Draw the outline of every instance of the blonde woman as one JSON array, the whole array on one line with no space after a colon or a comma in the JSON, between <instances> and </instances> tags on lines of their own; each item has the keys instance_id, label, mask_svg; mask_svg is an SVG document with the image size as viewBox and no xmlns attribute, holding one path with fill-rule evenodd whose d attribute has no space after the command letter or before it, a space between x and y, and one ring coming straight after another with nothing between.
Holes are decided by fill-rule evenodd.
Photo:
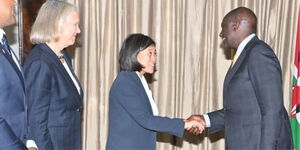
<instances>
[{"instance_id":1,"label":"blonde woman","mask_svg":"<svg viewBox=\"0 0 300 150\"><path fill-rule=\"evenodd\" d=\"M26 82L28 98L28 126L29 138L34 140L40 150L76 150L81 149L81 113L83 93L80 83L73 71L70 58L64 48L74 44L76 37L80 32L78 25L79 21L79 15L74 5L63 1L53 0L47 0L42 6L34 23L30 36L31 42L36 45L31 51L24 65L24 73Z\"/></svg>"}]
</instances>

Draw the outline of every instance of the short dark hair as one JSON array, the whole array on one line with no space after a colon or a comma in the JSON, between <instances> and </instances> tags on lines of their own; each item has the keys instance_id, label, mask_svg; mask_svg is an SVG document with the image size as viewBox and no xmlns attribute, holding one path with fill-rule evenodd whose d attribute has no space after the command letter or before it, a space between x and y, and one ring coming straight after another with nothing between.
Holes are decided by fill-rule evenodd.
<instances>
[{"instance_id":1,"label":"short dark hair","mask_svg":"<svg viewBox=\"0 0 300 150\"><path fill-rule=\"evenodd\" d=\"M257 18L254 12L250 9L246 7L239 7L237 8L232 10L227 14L225 14L227 15L223 18L228 17L226 18L235 17L239 15L245 16L250 20L252 21L250 23L251 31L255 33L257 32Z\"/></svg>"},{"instance_id":2,"label":"short dark hair","mask_svg":"<svg viewBox=\"0 0 300 150\"><path fill-rule=\"evenodd\" d=\"M120 70L123 71L141 71L143 67L137 60L137 56L139 52L144 50L148 47L152 45L154 46L156 45L154 41L148 36L138 33L136 34L131 34L123 41L122 46L120 50L119 57Z\"/></svg>"}]
</instances>

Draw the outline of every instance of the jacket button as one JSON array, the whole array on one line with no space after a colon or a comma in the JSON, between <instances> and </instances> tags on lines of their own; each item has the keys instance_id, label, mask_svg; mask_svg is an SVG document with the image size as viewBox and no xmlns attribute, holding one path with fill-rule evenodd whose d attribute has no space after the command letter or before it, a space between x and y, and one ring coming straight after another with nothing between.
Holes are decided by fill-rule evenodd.
<instances>
[{"instance_id":1,"label":"jacket button","mask_svg":"<svg viewBox=\"0 0 300 150\"><path fill-rule=\"evenodd\" d=\"M77 108L76 111L80 112L80 108Z\"/></svg>"}]
</instances>

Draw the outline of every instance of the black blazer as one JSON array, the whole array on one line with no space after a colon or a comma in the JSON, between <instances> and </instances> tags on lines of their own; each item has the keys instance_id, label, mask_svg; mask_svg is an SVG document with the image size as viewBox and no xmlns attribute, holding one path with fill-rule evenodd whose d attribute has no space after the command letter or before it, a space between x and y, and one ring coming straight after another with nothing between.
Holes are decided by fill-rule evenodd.
<instances>
[{"instance_id":1,"label":"black blazer","mask_svg":"<svg viewBox=\"0 0 300 150\"><path fill-rule=\"evenodd\" d=\"M283 102L282 77L280 64L274 52L267 44L260 40L255 36L245 47L235 64L227 73L224 83L223 100L224 109L222 109L208 114L211 121L211 125L210 132L214 132L225 129L225 137L226 149L249 149L253 150L276 149L292 149L292 138L288 114L284 107Z\"/></svg>"},{"instance_id":2,"label":"black blazer","mask_svg":"<svg viewBox=\"0 0 300 150\"><path fill-rule=\"evenodd\" d=\"M37 144L38 148L42 150L59 149L74 150L81 149L81 114L83 94L82 88L80 87L81 94L79 94L72 80L64 67L54 52L45 44L38 44L33 48L24 64L24 71L28 93L28 118L29 138L34 140ZM71 71L79 84L80 84L76 76L73 71L70 58L64 50L63 53Z\"/></svg>"}]
</instances>

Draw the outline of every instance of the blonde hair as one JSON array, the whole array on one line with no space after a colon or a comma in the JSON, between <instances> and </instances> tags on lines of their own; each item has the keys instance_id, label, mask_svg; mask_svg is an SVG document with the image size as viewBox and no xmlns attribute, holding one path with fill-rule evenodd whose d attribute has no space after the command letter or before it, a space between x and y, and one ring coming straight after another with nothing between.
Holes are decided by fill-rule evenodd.
<instances>
[{"instance_id":1,"label":"blonde hair","mask_svg":"<svg viewBox=\"0 0 300 150\"><path fill-rule=\"evenodd\" d=\"M32 29L30 35L30 40L33 44L37 44L49 42L52 40L56 40L55 41L59 40L58 38L58 34L60 31L60 24L63 25L63 23L68 15L72 12L77 10L77 9L74 5L64 1L56 0L47 0L42 6L39 11L36 19L32 27Z\"/></svg>"}]
</instances>

